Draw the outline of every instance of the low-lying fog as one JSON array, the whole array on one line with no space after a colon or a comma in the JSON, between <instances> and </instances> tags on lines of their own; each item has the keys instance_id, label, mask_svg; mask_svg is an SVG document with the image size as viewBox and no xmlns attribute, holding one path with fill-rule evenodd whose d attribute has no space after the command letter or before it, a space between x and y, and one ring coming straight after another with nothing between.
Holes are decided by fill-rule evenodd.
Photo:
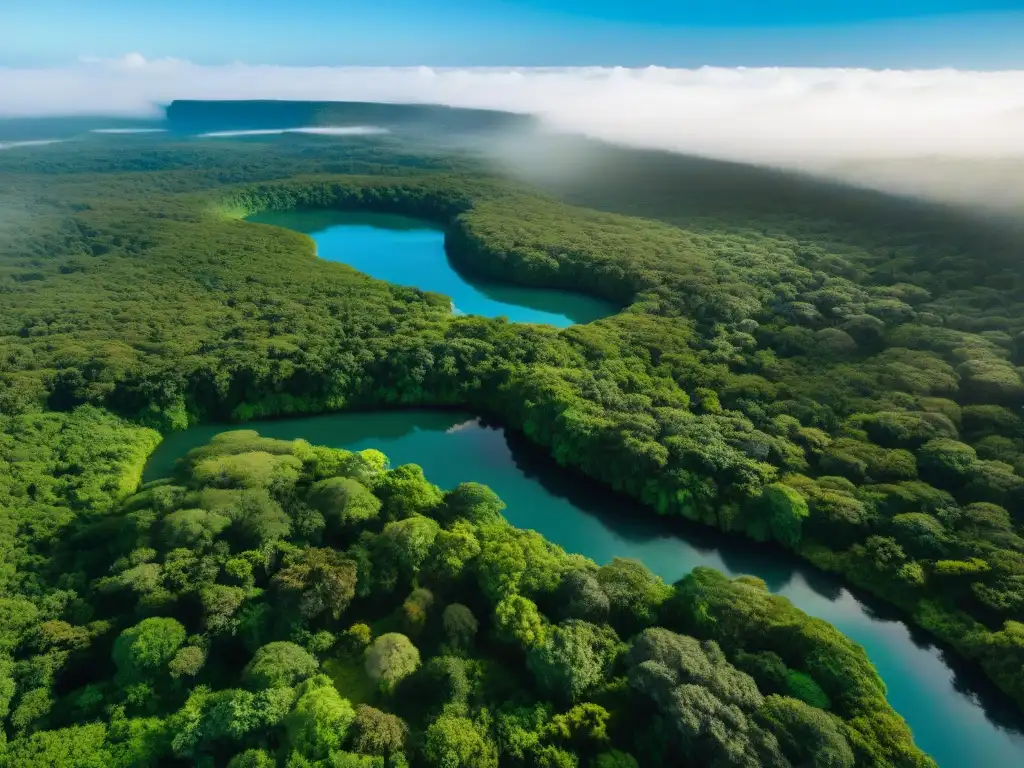
<instances>
[{"instance_id":1,"label":"low-lying fog","mask_svg":"<svg viewBox=\"0 0 1024 768\"><path fill-rule=\"evenodd\" d=\"M1009 210L1024 202L1024 71L978 72L952 70L900 71L762 68L758 69L484 68L473 69L292 67L233 65L208 67L177 60L150 61L134 53L120 60L83 62L66 68L0 70L0 116L115 115L138 117L157 115L160 105L175 99L234 99L359 100L485 108L537 114L549 129L580 133L616 143L808 171L887 190Z\"/></svg>"}]
</instances>

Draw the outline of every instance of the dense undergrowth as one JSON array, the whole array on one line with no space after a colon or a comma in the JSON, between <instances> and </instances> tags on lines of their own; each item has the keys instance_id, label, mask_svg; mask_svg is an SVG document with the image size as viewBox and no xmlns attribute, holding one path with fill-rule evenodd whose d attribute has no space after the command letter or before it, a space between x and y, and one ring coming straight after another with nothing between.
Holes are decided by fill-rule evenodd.
<instances>
[{"instance_id":1,"label":"dense undergrowth","mask_svg":"<svg viewBox=\"0 0 1024 768\"><path fill-rule=\"evenodd\" d=\"M143 766L147 765L312 766L573 766L700 765L931 766L914 746L905 724L886 704L884 687L863 651L827 623L808 617L753 578L730 579L702 568L669 587L635 561L617 560L600 567L506 523L501 500L484 486L468 482L443 493L413 464L391 469L378 451L354 453L235 431L187 454L173 477L149 483L102 516L79 515L47 565L63 589L40 602L7 601L6 641L13 653L0 688L14 738L5 746L4 765ZM110 441L147 442L151 435L87 407L65 417L49 416L72 433L92 427L105 445L79 461L99 473ZM100 499L81 499L84 480L64 495L88 508ZM111 469L132 472L133 458L125 453Z\"/></svg>"},{"instance_id":2,"label":"dense undergrowth","mask_svg":"<svg viewBox=\"0 0 1024 768\"><path fill-rule=\"evenodd\" d=\"M1024 705L1024 539L1020 537L1024 463L1019 335L1023 328L1020 270L998 238L970 240L948 218L910 208L894 216L895 201L824 187L802 193L813 205L807 218L744 198L686 196L659 182L640 194L636 179L587 186L587 203L657 217L643 218L581 208L472 170L469 164L368 141L338 147L310 142L213 147L164 143L120 150L41 151L8 160L0 231L0 409L9 414L96 404L158 429L181 428L190 422L393 405L463 405L494 413L569 464L657 509L763 540L772 539L902 606L915 621L979 663L1002 688ZM296 207L332 207L395 211L445 223L452 259L463 268L528 285L581 289L626 307L615 317L563 330L451 315L446 298L376 282L342 265L317 261L307 237L238 219L249 212ZM51 510L15 481L16 517L53 519L52 540L75 515ZM39 554L27 557L12 585L38 583L36 603L49 593ZM20 471L15 421L6 422L4 452L15 478ZM34 535L8 523L13 538Z\"/></svg>"}]
</instances>

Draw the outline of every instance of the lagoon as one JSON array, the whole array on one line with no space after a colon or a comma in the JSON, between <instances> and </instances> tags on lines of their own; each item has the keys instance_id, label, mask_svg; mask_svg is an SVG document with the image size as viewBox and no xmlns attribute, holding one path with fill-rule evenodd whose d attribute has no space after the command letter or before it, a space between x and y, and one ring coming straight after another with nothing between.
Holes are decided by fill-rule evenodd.
<instances>
[{"instance_id":1,"label":"lagoon","mask_svg":"<svg viewBox=\"0 0 1024 768\"><path fill-rule=\"evenodd\" d=\"M445 251L443 229L421 220L396 215L318 210L254 214L248 221L291 229L310 236L316 244L319 257L331 261L342 262L370 276L396 284L443 294L451 298L454 313L506 318L513 322L544 323L560 327L589 322L616 313L616 308L604 301L566 291L530 288L499 283L466 275L451 264Z\"/></svg>"},{"instance_id":2,"label":"lagoon","mask_svg":"<svg viewBox=\"0 0 1024 768\"><path fill-rule=\"evenodd\" d=\"M754 574L809 614L825 619L863 646L887 685L889 702L909 723L917 743L945 768L997 768L1024 764L1024 724L1013 704L970 666L936 646L923 632L909 627L881 602L853 592L781 550L732 537L680 520L666 520L588 479L562 469L522 437L463 412L414 410L329 415L245 424L265 436L283 439L303 438L311 443L349 449L377 448L390 456L393 467L407 462L421 464L428 479L446 489L468 480L488 484L507 503L506 517L516 526L534 529L562 547L604 563L617 556L637 558L670 583L700 564L713 567L731 575ZM149 460L144 480L166 476L177 458L229 426L205 425L168 435Z\"/></svg>"}]
</instances>

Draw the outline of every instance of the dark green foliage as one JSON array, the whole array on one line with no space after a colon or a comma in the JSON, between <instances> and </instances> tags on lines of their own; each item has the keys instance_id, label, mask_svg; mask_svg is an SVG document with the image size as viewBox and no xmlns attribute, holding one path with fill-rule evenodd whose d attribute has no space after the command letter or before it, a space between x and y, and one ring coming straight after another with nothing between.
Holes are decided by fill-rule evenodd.
<instances>
[{"instance_id":1,"label":"dark green foliage","mask_svg":"<svg viewBox=\"0 0 1024 768\"><path fill-rule=\"evenodd\" d=\"M283 600L294 601L303 618L312 619L326 611L336 619L343 613L354 596L357 580L357 565L353 560L347 559L333 549L319 548L309 548L287 554L283 567L276 573L272 582L281 593Z\"/></svg>"},{"instance_id":2,"label":"dark green foliage","mask_svg":"<svg viewBox=\"0 0 1024 768\"><path fill-rule=\"evenodd\" d=\"M355 732L352 741L352 747L359 753L386 757L403 753L408 735L408 726L398 717L364 704L357 707L353 726Z\"/></svg>"},{"instance_id":3,"label":"dark green foliage","mask_svg":"<svg viewBox=\"0 0 1024 768\"><path fill-rule=\"evenodd\" d=\"M807 765L813 768L850 768L856 764L854 755L844 735L840 724L820 710L799 701L781 696L772 695L767 697L756 715L757 720L769 725L778 738L781 748L794 765Z\"/></svg>"},{"instance_id":4,"label":"dark green foliage","mask_svg":"<svg viewBox=\"0 0 1024 768\"><path fill-rule=\"evenodd\" d=\"M532 646L527 662L540 688L560 702L578 702L606 678L620 648L619 638L610 627L591 624L580 620L570 619L554 627Z\"/></svg>"},{"instance_id":5,"label":"dark green foliage","mask_svg":"<svg viewBox=\"0 0 1024 768\"><path fill-rule=\"evenodd\" d=\"M611 600L595 574L585 570L571 570L564 575L558 589L555 599L563 618L573 618L596 622L606 621L611 607Z\"/></svg>"},{"instance_id":6,"label":"dark green foliage","mask_svg":"<svg viewBox=\"0 0 1024 768\"><path fill-rule=\"evenodd\" d=\"M454 603L445 607L442 618L444 630L448 642L453 649L462 650L471 650L479 625L471 610L463 605Z\"/></svg>"}]
</instances>

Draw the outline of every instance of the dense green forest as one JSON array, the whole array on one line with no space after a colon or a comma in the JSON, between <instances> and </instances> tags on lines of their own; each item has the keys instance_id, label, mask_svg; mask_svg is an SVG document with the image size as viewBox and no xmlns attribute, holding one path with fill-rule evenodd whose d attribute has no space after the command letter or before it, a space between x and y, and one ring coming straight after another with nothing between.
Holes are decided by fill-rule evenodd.
<instances>
[{"instance_id":1,"label":"dense green forest","mask_svg":"<svg viewBox=\"0 0 1024 768\"><path fill-rule=\"evenodd\" d=\"M0 158L0 396L5 594L12 617L9 732L13 735L76 721L68 697L82 671L34 672L38 625L63 621L91 650L79 656L90 669L134 610L97 583L140 567L155 595L152 616L177 619L194 654L220 653L196 607L159 613L188 591L157 574L170 552L157 541L131 544L113 573L100 577L93 562L55 573L68 536L82 536L131 487L156 433L203 421L399 405L460 405L495 415L549 450L557 461L645 502L654 510L781 545L900 606L914 621L980 664L994 681L1024 706L1024 433L1019 336L1024 327L1018 245L952 214L800 179L781 181L755 175L748 196L730 194L728 173L700 195L698 174L684 195L663 157L623 173L618 153L609 149L606 178L544 191L483 168L478 161L430 153L393 137L334 143L304 139L216 144L165 140L41 148ZM450 256L459 268L521 284L582 290L624 307L614 317L564 330L452 315L446 298L372 280L343 265L317 261L308 237L241 219L256 211L312 207L382 210L423 217L445 225ZM764 695L784 693L746 653L773 652L817 681L841 719L862 722L824 675L792 657L785 642L751 651L686 619L670 626L657 610L659 625L721 645L731 665L751 673ZM153 732L189 688L162 677L97 738L99 745L154 706ZM860 738L840 729L856 759L896 761L903 727L864 726ZM253 586L214 571L181 584L272 590L273 546ZM724 584L704 572L686 582L711 609L722 589L768 601L749 584ZM487 636L494 595L464 593L452 586ZM615 647L636 647L645 624L613 623ZM275 541L314 546L317 534L297 522ZM525 593L551 621L561 618L544 587ZM303 488L277 501L289 516L307 508ZM625 705L608 691L597 698L614 721ZM215 532L209 546L234 551L244 542ZM425 713L397 712L423 739ZM394 589L424 588L417 573L404 572ZM749 707L739 707L756 725L778 735ZM229 757L225 742L195 747ZM612 665L628 678L629 651ZM566 749L567 741L544 737L543 748ZM112 422L99 409L116 412L132 423ZM701 764L682 741L670 745ZM193 493L204 479L179 479ZM440 647L424 639L424 659ZM440 588L437 615L450 599Z\"/></svg>"},{"instance_id":2,"label":"dense green forest","mask_svg":"<svg viewBox=\"0 0 1024 768\"><path fill-rule=\"evenodd\" d=\"M78 509L37 576L59 587L38 600L15 598L4 601L4 666L0 697L13 737L6 746L4 765L142 766L146 765L315 766L571 766L704 765L927 766L862 650L826 623L806 616L752 578L730 579L702 568L669 587L635 561L617 560L600 567L506 523L501 500L483 485L467 483L443 493L414 464L392 468L379 451L350 452L260 437L253 431L226 432L183 458L174 477L152 482L110 506L138 477L138 462L155 435L87 405L69 414L19 417L9 427L39 459L19 480L47 482L58 466L76 465L75 480L37 489L37 498ZM55 521L33 535L23 559L54 535Z\"/></svg>"}]
</instances>

